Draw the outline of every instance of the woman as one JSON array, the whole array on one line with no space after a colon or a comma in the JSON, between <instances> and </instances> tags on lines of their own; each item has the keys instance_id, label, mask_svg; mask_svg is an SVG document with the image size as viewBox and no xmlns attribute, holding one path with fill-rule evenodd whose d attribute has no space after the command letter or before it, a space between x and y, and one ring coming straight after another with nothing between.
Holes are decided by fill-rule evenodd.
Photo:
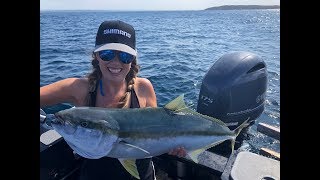
<instances>
[{"instance_id":1,"label":"woman","mask_svg":"<svg viewBox=\"0 0 320 180\"><path fill-rule=\"evenodd\" d=\"M136 77L140 67L137 63L137 57L135 31L131 25L121 21L106 21L100 24L96 37L95 48L92 55L93 59L92 62L93 68L92 72L83 78L69 78L44 86L40 88L40 107L48 106L66 102L78 106L92 106L110 108L132 108L157 107L157 102L155 92L151 83L148 79ZM111 177L114 179L124 179L133 178L122 166L118 160L111 158L106 157L98 159L85 159L80 173L80 179L107 179ZM140 179L155 179L154 167L151 158L139 160L135 161L139 172ZM186 154L183 148L178 148L170 151L171 155L185 156Z\"/></svg>"}]
</instances>

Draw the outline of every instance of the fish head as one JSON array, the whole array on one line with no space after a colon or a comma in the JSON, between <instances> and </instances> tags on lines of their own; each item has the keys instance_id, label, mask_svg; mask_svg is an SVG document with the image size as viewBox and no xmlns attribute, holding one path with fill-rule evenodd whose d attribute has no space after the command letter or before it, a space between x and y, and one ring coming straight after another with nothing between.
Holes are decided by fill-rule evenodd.
<instances>
[{"instance_id":1,"label":"fish head","mask_svg":"<svg viewBox=\"0 0 320 180\"><path fill-rule=\"evenodd\" d=\"M96 159L105 156L112 148L114 143L118 138L118 133L119 127L116 121L104 117L103 119L100 113L84 108L70 108L72 109L63 110L55 113L55 119L51 121L51 125L64 139L74 151L80 155L87 158Z\"/></svg>"}]
</instances>

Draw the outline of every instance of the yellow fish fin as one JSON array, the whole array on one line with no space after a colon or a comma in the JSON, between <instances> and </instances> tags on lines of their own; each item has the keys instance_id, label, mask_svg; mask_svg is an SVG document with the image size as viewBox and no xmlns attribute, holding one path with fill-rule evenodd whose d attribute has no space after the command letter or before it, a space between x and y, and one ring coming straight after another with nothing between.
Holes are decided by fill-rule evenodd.
<instances>
[{"instance_id":1,"label":"yellow fish fin","mask_svg":"<svg viewBox=\"0 0 320 180\"><path fill-rule=\"evenodd\" d=\"M179 96L164 106L164 108L174 111L179 111L183 109L186 109L187 107L184 101L184 94L183 94Z\"/></svg>"},{"instance_id":2,"label":"yellow fish fin","mask_svg":"<svg viewBox=\"0 0 320 180\"><path fill-rule=\"evenodd\" d=\"M215 146L225 141L226 140L221 140L219 141L218 141L207 146L200 149L195 150L187 153L190 158L196 163L198 163L198 156L202 153L208 149L210 149L210 148ZM231 139L232 142L230 143L234 143L232 145L232 150L233 152L233 148L235 141L234 139Z\"/></svg>"},{"instance_id":3,"label":"yellow fish fin","mask_svg":"<svg viewBox=\"0 0 320 180\"><path fill-rule=\"evenodd\" d=\"M203 148L201 149L195 150L191 152L188 153L188 156L196 163L198 163L198 156L206 150L207 149Z\"/></svg>"},{"instance_id":4,"label":"yellow fish fin","mask_svg":"<svg viewBox=\"0 0 320 180\"><path fill-rule=\"evenodd\" d=\"M137 160L133 159L118 159L124 168L133 176L138 179L140 179L138 171L136 165L135 161Z\"/></svg>"}]
</instances>

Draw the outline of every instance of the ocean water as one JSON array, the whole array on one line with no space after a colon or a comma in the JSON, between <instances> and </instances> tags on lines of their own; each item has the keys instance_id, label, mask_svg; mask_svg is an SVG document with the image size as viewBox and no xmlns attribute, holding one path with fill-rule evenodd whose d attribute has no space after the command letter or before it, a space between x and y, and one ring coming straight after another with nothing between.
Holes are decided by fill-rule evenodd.
<instances>
[{"instance_id":1,"label":"ocean water","mask_svg":"<svg viewBox=\"0 0 320 180\"><path fill-rule=\"evenodd\" d=\"M40 16L40 86L45 85L69 77L80 77L86 75L91 69L91 53L94 47L96 31L103 20L121 20L133 25L136 30L138 57L138 62L141 68L138 76L147 78L152 82L157 96L158 106L162 106L184 92L186 104L196 110L202 80L205 74L215 62L224 54L236 51L248 51L256 54L263 58L267 66L268 76L268 90L267 88L265 110L249 130L250 139L244 141L242 148L256 153L260 148L265 147L280 152L280 142L256 131L257 125L260 121L280 128L280 10L224 10L206 11L147 11L143 12L89 11L41 11ZM67 108L68 104L62 104L57 107L48 108L47 111L55 111L60 108Z\"/></svg>"}]
</instances>

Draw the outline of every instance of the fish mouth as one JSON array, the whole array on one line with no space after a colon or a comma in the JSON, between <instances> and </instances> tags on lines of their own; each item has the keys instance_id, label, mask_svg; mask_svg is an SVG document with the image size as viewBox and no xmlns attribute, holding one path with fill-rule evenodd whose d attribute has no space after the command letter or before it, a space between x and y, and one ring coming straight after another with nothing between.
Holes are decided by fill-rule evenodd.
<instances>
[{"instance_id":1,"label":"fish mouth","mask_svg":"<svg viewBox=\"0 0 320 180\"><path fill-rule=\"evenodd\" d=\"M55 130L60 134L64 136L64 138L69 135L70 135L74 134L77 128L75 127L69 122L62 118L62 116L58 114L55 114L55 118L51 121L51 127Z\"/></svg>"},{"instance_id":2,"label":"fish mouth","mask_svg":"<svg viewBox=\"0 0 320 180\"><path fill-rule=\"evenodd\" d=\"M56 117L51 120L51 124L56 125L64 125L65 123L61 116L62 115L56 114L53 115Z\"/></svg>"}]
</instances>

